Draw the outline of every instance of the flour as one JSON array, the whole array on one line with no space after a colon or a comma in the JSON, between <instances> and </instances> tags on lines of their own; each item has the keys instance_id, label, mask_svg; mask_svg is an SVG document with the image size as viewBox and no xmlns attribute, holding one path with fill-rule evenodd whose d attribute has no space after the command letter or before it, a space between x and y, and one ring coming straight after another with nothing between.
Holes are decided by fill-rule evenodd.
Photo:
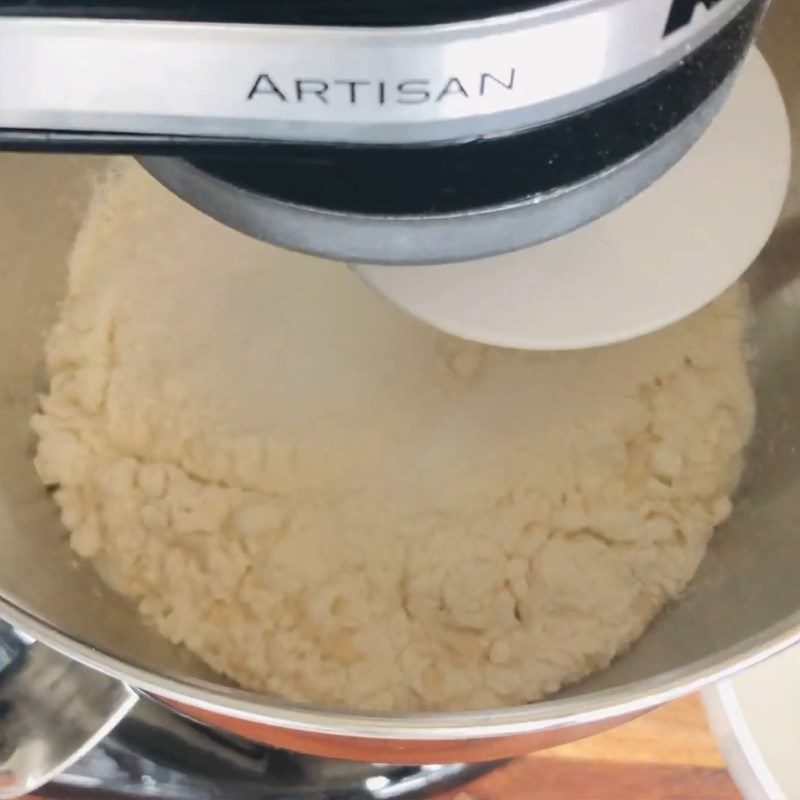
<instances>
[{"instance_id":1,"label":"flour","mask_svg":"<svg viewBox=\"0 0 800 800\"><path fill-rule=\"evenodd\" d=\"M686 584L699 564L714 526L728 516L755 410L742 349L745 303L741 289L730 291L700 313L662 332L618 346L571 353L525 353L477 346L436 332L387 305L340 265L277 250L226 229L183 204L134 166L121 163L91 208L72 257L69 293L46 348L51 385L32 424L40 437L36 464L43 481L53 487L74 547L163 634L248 688L284 698L327 706L377 710L458 709L501 706L534 700L607 665Z\"/></svg>"}]
</instances>

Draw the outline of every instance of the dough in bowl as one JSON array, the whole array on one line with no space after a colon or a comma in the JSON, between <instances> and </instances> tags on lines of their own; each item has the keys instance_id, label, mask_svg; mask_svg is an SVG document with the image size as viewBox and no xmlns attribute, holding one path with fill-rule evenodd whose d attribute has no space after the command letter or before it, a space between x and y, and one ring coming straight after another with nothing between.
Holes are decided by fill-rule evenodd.
<instances>
[{"instance_id":1,"label":"dough in bowl","mask_svg":"<svg viewBox=\"0 0 800 800\"><path fill-rule=\"evenodd\" d=\"M744 353L745 291L737 286L688 320L633 342L587 351L540 353L495 349L454 339L401 314L340 265L279 250L223 227L177 199L130 162L118 161L99 190L71 256L69 292L45 350L51 385L32 424L39 437L36 465L44 483L53 487L73 547L158 630L243 686L269 695L327 707L392 711L491 708L535 700L602 667L637 638L662 606L681 592L702 559L714 527L728 517L755 413Z\"/></svg>"}]
</instances>

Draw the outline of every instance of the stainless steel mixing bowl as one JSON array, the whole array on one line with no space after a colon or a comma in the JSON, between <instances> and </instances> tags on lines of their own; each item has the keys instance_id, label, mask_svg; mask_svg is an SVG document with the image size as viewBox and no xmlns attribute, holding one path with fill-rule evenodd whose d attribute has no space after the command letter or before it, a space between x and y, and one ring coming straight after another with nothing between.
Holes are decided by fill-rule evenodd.
<instances>
[{"instance_id":1,"label":"stainless steel mixing bowl","mask_svg":"<svg viewBox=\"0 0 800 800\"><path fill-rule=\"evenodd\" d=\"M485 758L532 749L587 734L754 662L800 638L800 205L800 169L796 169L788 203L780 225L750 274L756 309L758 424L734 516L718 532L697 577L681 600L667 608L638 643L607 670L553 698L524 707L477 713L391 716L334 712L284 704L228 686L189 656L142 625L135 611L101 584L90 569L72 557L53 504L37 478L31 462L33 440L28 421L43 381L41 354L44 334L53 321L65 287L65 259L89 195L92 176L103 162L82 157L4 155L0 157L0 567L0 615L50 647L136 687L180 704L191 713L253 737L323 754L386 761L438 761ZM794 0L775 2L760 43L782 86L792 121L796 147L800 148L800 9ZM108 703L118 712L134 698L125 691ZM40 645L31 659L59 658ZM0 793L2 797L3 755L0 751ZM20 706L18 723L28 711Z\"/></svg>"}]
</instances>

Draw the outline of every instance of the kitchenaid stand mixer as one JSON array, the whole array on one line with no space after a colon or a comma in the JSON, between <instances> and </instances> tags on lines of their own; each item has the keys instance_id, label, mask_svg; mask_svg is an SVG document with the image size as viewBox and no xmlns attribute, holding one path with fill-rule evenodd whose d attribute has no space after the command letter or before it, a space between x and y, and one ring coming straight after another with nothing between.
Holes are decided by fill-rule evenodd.
<instances>
[{"instance_id":1,"label":"kitchenaid stand mixer","mask_svg":"<svg viewBox=\"0 0 800 800\"><path fill-rule=\"evenodd\" d=\"M596 286L573 264L561 270L559 244L506 259L501 254L558 238L603 216L650 186L691 148L722 106L765 8L764 0L540 0L487 6L432 0L423 4L298 1L294 3L4 3L0 7L0 144L12 150L134 153L161 182L198 208L234 228L283 246L358 264L454 265L432 273L358 268L367 281L406 310L457 335L503 345L549 349L599 344L635 336L686 315L715 296L748 265L773 226L786 182L788 141L776 91L755 84L741 107L696 162L718 158L716 172L743 159L726 148L748 116L757 130L741 152L760 151L774 168L740 175L716 196L712 171L700 178L696 163L651 192L663 198L660 208L632 206L618 225L629 243L605 253ZM727 225L727 230L751 229L724 271L698 284L694 241L678 246L694 214L720 204L719 221L706 219L703 224L723 231L735 210L724 207L725 197L740 192L771 196L754 207L763 219ZM659 303L653 282L632 281L621 273L644 260L653 260L653 274L669 272L673 286ZM661 217L675 255L660 265L660 244L649 245L653 216ZM594 318L580 330L559 330L558 323L584 307L591 295ZM682 207L699 189L710 193L694 209ZM634 319L619 320L619 309L634 309ZM473 319L467 309L482 308L485 319ZM485 264L460 264L500 254ZM510 296L522 301L519 309L508 308Z\"/></svg>"}]
</instances>

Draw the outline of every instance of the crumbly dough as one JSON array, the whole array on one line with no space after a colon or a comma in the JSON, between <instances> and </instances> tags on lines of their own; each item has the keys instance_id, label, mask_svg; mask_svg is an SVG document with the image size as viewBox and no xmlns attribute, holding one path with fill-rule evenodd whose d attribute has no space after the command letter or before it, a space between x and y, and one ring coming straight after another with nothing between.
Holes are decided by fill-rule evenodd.
<instances>
[{"instance_id":1,"label":"crumbly dough","mask_svg":"<svg viewBox=\"0 0 800 800\"><path fill-rule=\"evenodd\" d=\"M743 289L735 288L696 315L666 330L622 345L569 353L529 353L478 346L448 337L394 310L340 265L280 251L231 231L186 206L134 166L117 163L88 215L72 257L69 292L46 349L51 385L32 424L40 437L36 465L44 483L53 487L74 547L161 632L246 687L288 699L332 707L381 710L484 708L535 700L602 667L636 638L665 602L679 594L699 565L714 527L728 516L755 410L742 345L746 305Z\"/></svg>"}]
</instances>

